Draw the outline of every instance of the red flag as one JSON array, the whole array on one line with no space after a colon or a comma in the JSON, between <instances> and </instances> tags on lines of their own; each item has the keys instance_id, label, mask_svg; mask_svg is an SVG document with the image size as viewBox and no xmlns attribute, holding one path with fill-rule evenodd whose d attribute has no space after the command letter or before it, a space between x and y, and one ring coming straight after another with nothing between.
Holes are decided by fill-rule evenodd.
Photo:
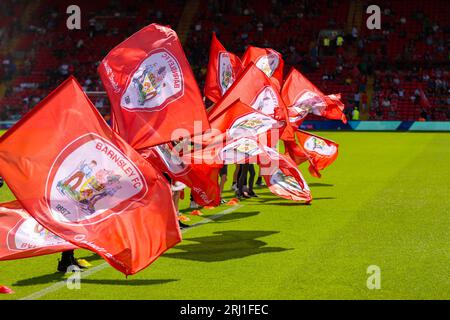
<instances>
[{"instance_id":1,"label":"red flag","mask_svg":"<svg viewBox=\"0 0 450 320\"><path fill-rule=\"evenodd\" d=\"M175 140L181 136L189 136L194 134L194 121L198 121L197 125L201 127L202 131L207 130L209 126L203 101L192 71L183 51L181 44L176 34L172 29L155 24L151 24L134 34L116 47L104 58L99 66L98 71L110 100L118 133L135 149L141 149ZM171 137L174 129L184 129L178 132L177 137Z\"/></svg>"},{"instance_id":2,"label":"red flag","mask_svg":"<svg viewBox=\"0 0 450 320\"><path fill-rule=\"evenodd\" d=\"M317 136L301 130L297 130L296 134L299 144L308 158L310 163L309 170L312 175L317 177L321 176L319 171L324 169L330 165L334 162L338 155L338 144L333 141L327 139L322 137Z\"/></svg>"},{"instance_id":3,"label":"red flag","mask_svg":"<svg viewBox=\"0 0 450 320\"><path fill-rule=\"evenodd\" d=\"M184 161L192 161L196 163L202 163L208 165L216 166L220 167L224 164L257 163L258 156L264 153L262 147L258 142L258 137L244 137L236 139L227 139L226 133L218 136L208 144L205 148L194 150L190 155L182 156L187 159Z\"/></svg>"},{"instance_id":4,"label":"red flag","mask_svg":"<svg viewBox=\"0 0 450 320\"><path fill-rule=\"evenodd\" d=\"M210 121L211 128L216 129L222 133L227 133L228 137L236 139L242 137L250 137L261 136L262 134L272 130L279 129L281 130L286 124L260 112L259 112L238 100L229 106L216 116L214 120ZM278 140L273 143L279 142Z\"/></svg>"},{"instance_id":5,"label":"red flag","mask_svg":"<svg viewBox=\"0 0 450 320\"><path fill-rule=\"evenodd\" d=\"M235 54L228 52L218 40L216 37L215 33L213 33L210 50L208 68L205 82L204 93L207 98L214 102L217 102L231 86L243 69L240 59Z\"/></svg>"},{"instance_id":6,"label":"red flag","mask_svg":"<svg viewBox=\"0 0 450 320\"><path fill-rule=\"evenodd\" d=\"M117 269L126 274L133 274L146 267L165 251L180 241L181 237L169 186L163 176L159 173L118 135L111 130L72 76L60 86L0 138L0 173L25 210L43 226L60 237L76 245L96 252Z\"/></svg>"},{"instance_id":7,"label":"red flag","mask_svg":"<svg viewBox=\"0 0 450 320\"><path fill-rule=\"evenodd\" d=\"M218 183L218 177L219 167L209 166L202 163L197 164L190 160L186 161L187 157L181 158L168 143L150 148L141 153L144 157L158 168L162 172L167 174L175 181L179 181L191 188L191 193L196 203L202 206L218 206L220 203L220 189Z\"/></svg>"},{"instance_id":8,"label":"red flag","mask_svg":"<svg viewBox=\"0 0 450 320\"><path fill-rule=\"evenodd\" d=\"M76 249L77 247L52 233L43 227L23 209L18 201L13 201L0 204L0 260L9 260L25 258Z\"/></svg>"},{"instance_id":9,"label":"red flag","mask_svg":"<svg viewBox=\"0 0 450 320\"><path fill-rule=\"evenodd\" d=\"M288 109L291 122L299 125L309 113L310 113L330 119L342 120L345 124L347 121L343 111L344 105L340 100L340 95L325 95L305 77L298 71L294 68L292 68L283 85L281 92L282 98Z\"/></svg>"},{"instance_id":10,"label":"red flag","mask_svg":"<svg viewBox=\"0 0 450 320\"><path fill-rule=\"evenodd\" d=\"M308 186L301 173L291 159L264 145L264 148L266 159L260 157L260 161L259 164L261 168L262 175L271 192L280 197L296 201L300 201L308 203L312 200L312 197Z\"/></svg>"},{"instance_id":11,"label":"red flag","mask_svg":"<svg viewBox=\"0 0 450 320\"><path fill-rule=\"evenodd\" d=\"M286 121L286 127L283 132L282 138L286 140L294 140L294 132L289 123L288 118L287 110L279 94L272 84L268 77L251 62L222 98L208 113L209 120L213 121L233 103L238 99L243 103L251 107L259 112L274 118L278 120L282 120Z\"/></svg>"},{"instance_id":12,"label":"red flag","mask_svg":"<svg viewBox=\"0 0 450 320\"><path fill-rule=\"evenodd\" d=\"M280 53L272 49L268 48L261 48L250 46L248 46L242 58L243 67L247 67L252 61L256 66L256 67L263 71L273 82L278 91L280 91L281 85L283 82L283 74L284 62Z\"/></svg>"}]
</instances>

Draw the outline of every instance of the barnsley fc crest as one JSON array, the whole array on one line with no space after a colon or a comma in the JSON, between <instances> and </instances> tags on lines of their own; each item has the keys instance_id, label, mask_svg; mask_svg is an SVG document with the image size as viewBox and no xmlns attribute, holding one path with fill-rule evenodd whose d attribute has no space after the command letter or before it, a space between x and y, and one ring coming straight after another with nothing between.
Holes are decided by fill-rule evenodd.
<instances>
[{"instance_id":1,"label":"barnsley fc crest","mask_svg":"<svg viewBox=\"0 0 450 320\"><path fill-rule=\"evenodd\" d=\"M229 89L235 80L235 76L233 73L232 65L230 59L229 54L226 52L220 52L218 61L219 65L218 76L219 74L219 80L222 96Z\"/></svg>"},{"instance_id":2,"label":"barnsley fc crest","mask_svg":"<svg viewBox=\"0 0 450 320\"><path fill-rule=\"evenodd\" d=\"M183 95L184 86L182 70L178 61L170 52L164 49L158 49L151 52L147 58L142 62L131 78L126 89L121 98L121 106L126 109L144 111L158 111L163 109L170 103Z\"/></svg>"},{"instance_id":3,"label":"barnsley fc crest","mask_svg":"<svg viewBox=\"0 0 450 320\"><path fill-rule=\"evenodd\" d=\"M274 113L275 108L279 107L279 103L277 95L273 88L270 86L265 86L257 95L255 99L251 104L251 107L266 115L273 115Z\"/></svg>"},{"instance_id":4,"label":"barnsley fc crest","mask_svg":"<svg viewBox=\"0 0 450 320\"><path fill-rule=\"evenodd\" d=\"M279 58L278 54L274 53L269 53L269 54L261 56L256 62L256 67L260 69L262 71L270 78L278 67L279 65Z\"/></svg>"},{"instance_id":5,"label":"barnsley fc crest","mask_svg":"<svg viewBox=\"0 0 450 320\"><path fill-rule=\"evenodd\" d=\"M120 151L117 147L101 137L94 134L88 134L75 140L64 149L56 160L49 174L47 182L47 194L48 204L54 218L62 223L75 223L84 224L95 223L112 214L118 214L143 197L147 190L147 184L140 171L128 157Z\"/></svg>"},{"instance_id":6,"label":"barnsley fc crest","mask_svg":"<svg viewBox=\"0 0 450 320\"><path fill-rule=\"evenodd\" d=\"M315 152L321 155L325 155L328 156L332 155L337 151L336 146L332 145L328 145L324 140L314 136L311 136L305 141L304 146L306 150Z\"/></svg>"},{"instance_id":7,"label":"barnsley fc crest","mask_svg":"<svg viewBox=\"0 0 450 320\"><path fill-rule=\"evenodd\" d=\"M271 129L277 125L278 121L268 116L254 112L241 117L235 120L228 131L229 136L234 138L243 137L256 136Z\"/></svg>"},{"instance_id":8,"label":"barnsley fc crest","mask_svg":"<svg viewBox=\"0 0 450 320\"><path fill-rule=\"evenodd\" d=\"M26 250L31 249L51 246L66 245L71 245L61 238L52 233L43 227L32 217L28 217L20 221L8 234L8 242L7 242L9 250Z\"/></svg>"}]
</instances>

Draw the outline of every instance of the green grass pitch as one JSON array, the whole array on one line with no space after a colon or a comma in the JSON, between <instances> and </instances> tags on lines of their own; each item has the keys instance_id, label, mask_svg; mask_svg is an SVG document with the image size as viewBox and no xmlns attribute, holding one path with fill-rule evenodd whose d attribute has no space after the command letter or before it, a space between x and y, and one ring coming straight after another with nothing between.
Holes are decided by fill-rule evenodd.
<instances>
[{"instance_id":1,"label":"green grass pitch","mask_svg":"<svg viewBox=\"0 0 450 320\"><path fill-rule=\"evenodd\" d=\"M18 299L31 296L43 299L449 299L450 196L450 135L445 133L382 133L328 132L319 134L340 143L340 155L334 164L324 171L321 179L312 178L302 164L301 169L311 188L314 199L311 205L301 205L273 196L266 187L257 189L260 198L242 201L241 207L214 220L207 219L232 207L222 206L212 210L202 210L204 217L192 217L192 223L203 221L207 222L185 232L183 241L145 270L127 279L108 265L82 278L80 290L70 290L65 286L48 288L65 278L56 272L58 254L21 260L0 262L0 284L10 286L16 293L11 295L0 295L0 299ZM367 289L367 267L375 264L381 269L381 289L372 290ZM77 250L75 256L87 258L94 268L105 262L89 251ZM0 192L0 200L5 201L14 198L5 186ZM188 193L180 208L187 208ZM229 190L225 196L233 197Z\"/></svg>"}]
</instances>

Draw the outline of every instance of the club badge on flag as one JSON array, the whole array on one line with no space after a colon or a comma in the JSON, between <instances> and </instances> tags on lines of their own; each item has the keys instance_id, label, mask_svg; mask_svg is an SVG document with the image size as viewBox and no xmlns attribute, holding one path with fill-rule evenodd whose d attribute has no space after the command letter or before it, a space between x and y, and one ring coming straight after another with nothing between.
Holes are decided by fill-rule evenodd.
<instances>
[{"instance_id":1,"label":"club badge on flag","mask_svg":"<svg viewBox=\"0 0 450 320\"><path fill-rule=\"evenodd\" d=\"M289 158L266 146L264 146L265 155L268 159L261 159L260 165L263 173L262 175L267 185L272 193L286 199L308 203L312 200L311 192L307 183L304 179L301 173L294 163Z\"/></svg>"},{"instance_id":2,"label":"club badge on flag","mask_svg":"<svg viewBox=\"0 0 450 320\"><path fill-rule=\"evenodd\" d=\"M289 122L288 112L286 107L277 91L273 86L268 77L251 62L223 97L214 106L208 113L208 117L211 123L232 104L239 99L243 103L251 107L257 111L275 119L281 121L285 121L285 125L280 135L285 140L294 140L294 131Z\"/></svg>"},{"instance_id":3,"label":"club badge on flag","mask_svg":"<svg viewBox=\"0 0 450 320\"><path fill-rule=\"evenodd\" d=\"M133 274L146 267L166 250L180 241L181 237L169 186L164 178L144 159L108 126L72 76L60 86L0 138L0 175L4 177L13 193L26 211L44 227L60 237L80 247L95 251L114 267L125 274Z\"/></svg>"},{"instance_id":4,"label":"club badge on flag","mask_svg":"<svg viewBox=\"0 0 450 320\"><path fill-rule=\"evenodd\" d=\"M155 24L151 24L134 34L114 48L102 61L98 68L99 73L111 103L112 111L114 118L114 128L134 149L142 149L175 140L172 134L175 129L187 136L201 133L209 127L205 109L201 95L194 76L175 31L169 28ZM195 132L195 122L201 127L202 132Z\"/></svg>"},{"instance_id":5,"label":"club badge on flag","mask_svg":"<svg viewBox=\"0 0 450 320\"><path fill-rule=\"evenodd\" d=\"M283 74L284 62L280 53L272 49L268 48L260 48L252 46L248 46L242 58L242 63L244 67L247 67L251 62L255 64L257 68L264 72L267 77L270 78L277 89L279 91L283 82Z\"/></svg>"},{"instance_id":6,"label":"club badge on flag","mask_svg":"<svg viewBox=\"0 0 450 320\"><path fill-rule=\"evenodd\" d=\"M236 139L243 137L255 137L271 130L280 129L285 126L285 124L252 108L238 100L236 101L225 109L213 120L210 123L212 129L216 129L222 133L227 133L228 137Z\"/></svg>"},{"instance_id":7,"label":"club badge on flag","mask_svg":"<svg viewBox=\"0 0 450 320\"><path fill-rule=\"evenodd\" d=\"M77 247L54 234L46 229L41 225L22 208L21 204L17 201L6 202L0 204L0 260L9 260L25 258L49 254L76 249Z\"/></svg>"},{"instance_id":8,"label":"club badge on flag","mask_svg":"<svg viewBox=\"0 0 450 320\"><path fill-rule=\"evenodd\" d=\"M240 59L235 55L227 51L219 41L214 32L213 35L210 50L208 68L206 77L204 90L205 96L215 103L222 97L235 81L243 69Z\"/></svg>"}]
</instances>

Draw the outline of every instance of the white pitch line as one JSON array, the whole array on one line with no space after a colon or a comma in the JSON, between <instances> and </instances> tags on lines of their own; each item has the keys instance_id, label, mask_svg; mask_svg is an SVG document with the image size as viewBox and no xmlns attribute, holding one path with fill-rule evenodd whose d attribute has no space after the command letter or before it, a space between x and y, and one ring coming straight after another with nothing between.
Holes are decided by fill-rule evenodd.
<instances>
[{"instance_id":1,"label":"white pitch line","mask_svg":"<svg viewBox=\"0 0 450 320\"><path fill-rule=\"evenodd\" d=\"M50 293L58 290L66 286L66 280L62 280L50 286L33 293L29 295L19 299L20 300L35 300L40 298ZM225 215L245 206L240 204L227 209L220 212L210 217L204 217L204 220L194 224L189 227L182 230L182 233L186 233L189 230L195 227L211 222L224 216ZM106 262L101 264L88 270L81 273L80 276L81 276L80 280L98 272L104 269L110 265Z\"/></svg>"}]
</instances>

